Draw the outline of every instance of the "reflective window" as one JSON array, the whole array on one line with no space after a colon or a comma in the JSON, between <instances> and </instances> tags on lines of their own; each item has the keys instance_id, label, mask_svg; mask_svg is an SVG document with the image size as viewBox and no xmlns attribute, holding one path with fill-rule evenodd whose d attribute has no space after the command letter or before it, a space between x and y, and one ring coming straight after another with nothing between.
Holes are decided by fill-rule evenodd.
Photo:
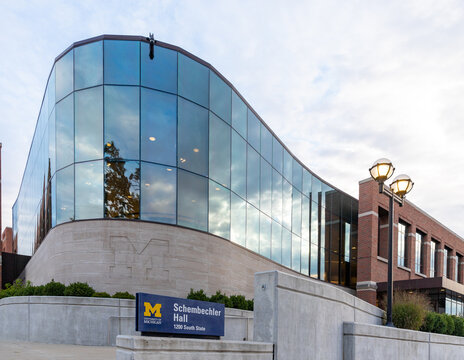
<instances>
[{"instance_id":1,"label":"reflective window","mask_svg":"<svg viewBox=\"0 0 464 360\"><path fill-rule=\"evenodd\" d=\"M246 243L246 215L247 203L242 199L238 196L233 193L231 193L231 240L236 243L245 247Z\"/></svg>"},{"instance_id":2,"label":"reflective window","mask_svg":"<svg viewBox=\"0 0 464 360\"><path fill-rule=\"evenodd\" d=\"M282 224L282 183L283 179L281 175L277 171L273 169L272 172L272 218L278 222Z\"/></svg>"},{"instance_id":3,"label":"reflective window","mask_svg":"<svg viewBox=\"0 0 464 360\"><path fill-rule=\"evenodd\" d=\"M209 79L209 69L206 67L186 56L179 53L178 56L178 94L203 106L208 107L208 99L209 93L208 89Z\"/></svg>"},{"instance_id":4,"label":"reflective window","mask_svg":"<svg viewBox=\"0 0 464 360\"><path fill-rule=\"evenodd\" d=\"M247 145L245 141L234 131L232 131L232 143L231 166L231 188L235 193L239 194L242 198L246 198L246 180L247 176L246 172L247 168Z\"/></svg>"},{"instance_id":5,"label":"reflective window","mask_svg":"<svg viewBox=\"0 0 464 360\"><path fill-rule=\"evenodd\" d=\"M141 177L141 220L153 221L172 224L176 224L176 194L177 172L176 168L158 165L142 162Z\"/></svg>"},{"instance_id":6,"label":"reflective window","mask_svg":"<svg viewBox=\"0 0 464 360\"><path fill-rule=\"evenodd\" d=\"M61 101L56 106L56 162L57 170L74 162L74 117L73 96L71 95Z\"/></svg>"},{"instance_id":7,"label":"reflective window","mask_svg":"<svg viewBox=\"0 0 464 360\"><path fill-rule=\"evenodd\" d=\"M291 182L293 173L292 172L292 167L293 159L291 155L284 149L283 152L283 174L286 179Z\"/></svg>"},{"instance_id":8,"label":"reflective window","mask_svg":"<svg viewBox=\"0 0 464 360\"><path fill-rule=\"evenodd\" d=\"M292 257L292 235L290 231L285 228L282 228L282 265L286 266L290 268L291 267Z\"/></svg>"},{"instance_id":9,"label":"reflective window","mask_svg":"<svg viewBox=\"0 0 464 360\"><path fill-rule=\"evenodd\" d=\"M271 215L272 201L272 168L270 164L261 157L261 170L260 179L261 177L260 186L260 210L269 216Z\"/></svg>"},{"instance_id":10,"label":"reflective window","mask_svg":"<svg viewBox=\"0 0 464 360\"><path fill-rule=\"evenodd\" d=\"M318 210L318 206L315 202L311 202L311 239L310 237L311 243L318 245L319 241L319 227Z\"/></svg>"},{"instance_id":11,"label":"reflective window","mask_svg":"<svg viewBox=\"0 0 464 360\"><path fill-rule=\"evenodd\" d=\"M178 216L177 221L178 225L200 230L207 231L207 227L208 217L207 212L208 202L207 198L208 194L208 180L205 178L182 170L178 170Z\"/></svg>"},{"instance_id":12,"label":"reflective window","mask_svg":"<svg viewBox=\"0 0 464 360\"><path fill-rule=\"evenodd\" d=\"M210 110L214 112L218 116L229 124L231 124L231 90L229 86L217 75L212 71L210 71Z\"/></svg>"},{"instance_id":13,"label":"reflective window","mask_svg":"<svg viewBox=\"0 0 464 360\"><path fill-rule=\"evenodd\" d=\"M346 262L350 262L350 250L351 252L350 237L351 227L349 223L344 223L343 227L344 227L343 235L344 253L344 261Z\"/></svg>"},{"instance_id":14,"label":"reflective window","mask_svg":"<svg viewBox=\"0 0 464 360\"><path fill-rule=\"evenodd\" d=\"M177 124L177 96L151 90L141 88L141 159L149 161L174 166L176 165Z\"/></svg>"},{"instance_id":15,"label":"reflective window","mask_svg":"<svg viewBox=\"0 0 464 360\"><path fill-rule=\"evenodd\" d=\"M337 253L330 252L330 282L337 284L339 283L339 273L340 261L339 254Z\"/></svg>"},{"instance_id":16,"label":"reflective window","mask_svg":"<svg viewBox=\"0 0 464 360\"><path fill-rule=\"evenodd\" d=\"M52 71L48 80L48 90L47 88L48 94L48 103L49 115L51 112L54 108L56 100L55 96L56 88L56 78L55 67L53 67Z\"/></svg>"},{"instance_id":17,"label":"reflective window","mask_svg":"<svg viewBox=\"0 0 464 360\"><path fill-rule=\"evenodd\" d=\"M321 195L322 189L322 185L320 180L315 177L313 177L312 180L312 193L311 198L315 203L319 204L319 199Z\"/></svg>"},{"instance_id":18,"label":"reflective window","mask_svg":"<svg viewBox=\"0 0 464 360\"><path fill-rule=\"evenodd\" d=\"M416 230L415 243L415 272L417 273L421 273L422 263L422 238L423 238L422 234L417 231ZM457 275L457 272L454 274Z\"/></svg>"},{"instance_id":19,"label":"reflective window","mask_svg":"<svg viewBox=\"0 0 464 360\"><path fill-rule=\"evenodd\" d=\"M268 258L271 258L271 221L270 217L267 216L262 213L260 213L260 244L259 253L264 256Z\"/></svg>"},{"instance_id":20,"label":"reflective window","mask_svg":"<svg viewBox=\"0 0 464 360\"><path fill-rule=\"evenodd\" d=\"M209 222L208 231L213 234L217 235L226 239L230 239L230 192L229 190L213 181L209 180Z\"/></svg>"},{"instance_id":21,"label":"reflective window","mask_svg":"<svg viewBox=\"0 0 464 360\"><path fill-rule=\"evenodd\" d=\"M247 232L246 247L251 250L259 254L259 238L260 216L259 212L256 208L249 204L247 204Z\"/></svg>"},{"instance_id":22,"label":"reflective window","mask_svg":"<svg viewBox=\"0 0 464 360\"><path fill-rule=\"evenodd\" d=\"M282 236L282 228L280 224L275 221L272 221L272 240L271 259L276 262L281 263L282 261L282 246L281 242Z\"/></svg>"},{"instance_id":23,"label":"reflective window","mask_svg":"<svg viewBox=\"0 0 464 360\"><path fill-rule=\"evenodd\" d=\"M253 206L259 207L260 179L260 157L258 153L252 148L248 144L247 149L247 199Z\"/></svg>"},{"instance_id":24,"label":"reflective window","mask_svg":"<svg viewBox=\"0 0 464 360\"><path fill-rule=\"evenodd\" d=\"M139 159L139 88L135 87L115 86L105 86L104 91L104 96L105 102L104 106L105 156L110 158Z\"/></svg>"},{"instance_id":25,"label":"reflective window","mask_svg":"<svg viewBox=\"0 0 464 360\"><path fill-rule=\"evenodd\" d=\"M398 265L401 266L407 266L406 260L407 238L407 228L406 224L399 222L398 225L398 244L397 242L398 250Z\"/></svg>"},{"instance_id":26,"label":"reflective window","mask_svg":"<svg viewBox=\"0 0 464 360\"><path fill-rule=\"evenodd\" d=\"M103 218L103 161L93 161L77 164L75 164L75 219L84 219Z\"/></svg>"},{"instance_id":27,"label":"reflective window","mask_svg":"<svg viewBox=\"0 0 464 360\"><path fill-rule=\"evenodd\" d=\"M261 147L260 151L262 156L270 163L272 163L272 157L273 153L272 144L272 140L273 138L269 130L262 124L261 125Z\"/></svg>"},{"instance_id":28,"label":"reflective window","mask_svg":"<svg viewBox=\"0 0 464 360\"><path fill-rule=\"evenodd\" d=\"M140 43L136 41L108 40L104 40L104 78L105 84L135 85L139 85L140 71Z\"/></svg>"},{"instance_id":29,"label":"reflective window","mask_svg":"<svg viewBox=\"0 0 464 360\"><path fill-rule=\"evenodd\" d=\"M316 278L318 278L318 245L313 243L311 243L310 264L310 276Z\"/></svg>"},{"instance_id":30,"label":"reflective window","mask_svg":"<svg viewBox=\"0 0 464 360\"><path fill-rule=\"evenodd\" d=\"M122 218L135 219L139 218L140 208L140 166L139 162L133 161L107 161L105 168L105 182L104 186L105 194L105 217L116 218Z\"/></svg>"},{"instance_id":31,"label":"reflective window","mask_svg":"<svg viewBox=\"0 0 464 360\"><path fill-rule=\"evenodd\" d=\"M206 176L208 175L208 111L205 109L189 101L179 98L178 101L178 166L196 173Z\"/></svg>"},{"instance_id":32,"label":"reflective window","mask_svg":"<svg viewBox=\"0 0 464 360\"><path fill-rule=\"evenodd\" d=\"M292 232L297 235L301 237L301 217L302 219L301 213L302 215L301 208L302 208L301 203L302 203L301 198L301 193L294 187L293 186L292 193Z\"/></svg>"},{"instance_id":33,"label":"reflective window","mask_svg":"<svg viewBox=\"0 0 464 360\"><path fill-rule=\"evenodd\" d=\"M310 197L311 191L311 175L307 170L303 169L303 194L308 197Z\"/></svg>"},{"instance_id":34,"label":"reflective window","mask_svg":"<svg viewBox=\"0 0 464 360\"><path fill-rule=\"evenodd\" d=\"M235 92L232 92L232 125L235 130L245 139L247 138L247 108L245 104Z\"/></svg>"},{"instance_id":35,"label":"reflective window","mask_svg":"<svg viewBox=\"0 0 464 360\"><path fill-rule=\"evenodd\" d=\"M309 248L310 244L308 240L302 238L301 243L301 270L300 268L301 273L306 274L304 275L309 275Z\"/></svg>"},{"instance_id":36,"label":"reflective window","mask_svg":"<svg viewBox=\"0 0 464 360\"><path fill-rule=\"evenodd\" d=\"M231 148L231 127L212 113L210 111L209 138L209 177L226 187L230 188Z\"/></svg>"},{"instance_id":37,"label":"reflective window","mask_svg":"<svg viewBox=\"0 0 464 360\"><path fill-rule=\"evenodd\" d=\"M302 167L294 158L293 160L292 179L292 183L300 192L302 189L302 180L303 176Z\"/></svg>"},{"instance_id":38,"label":"reflective window","mask_svg":"<svg viewBox=\"0 0 464 360\"><path fill-rule=\"evenodd\" d=\"M320 266L319 271L320 277L318 277L322 280L328 280L326 269L326 259L328 262L329 257L327 253L326 255L326 249L321 247L320 250Z\"/></svg>"},{"instance_id":39,"label":"reflective window","mask_svg":"<svg viewBox=\"0 0 464 360\"><path fill-rule=\"evenodd\" d=\"M75 75L75 88L76 90L102 84L103 82L103 50L102 41L95 42L74 48L74 59L75 63L74 67Z\"/></svg>"},{"instance_id":40,"label":"reflective window","mask_svg":"<svg viewBox=\"0 0 464 360\"><path fill-rule=\"evenodd\" d=\"M247 137L248 143L254 147L259 153L260 150L260 133L261 123L254 113L249 109L248 110L247 132Z\"/></svg>"},{"instance_id":41,"label":"reflective window","mask_svg":"<svg viewBox=\"0 0 464 360\"><path fill-rule=\"evenodd\" d=\"M285 180L283 180L282 194L283 202L283 224L286 228L291 229L292 221L292 205L293 207L292 199L292 187L290 183Z\"/></svg>"},{"instance_id":42,"label":"reflective window","mask_svg":"<svg viewBox=\"0 0 464 360\"><path fill-rule=\"evenodd\" d=\"M59 60L57 61L55 66L56 86L56 101L58 101L66 96L73 91L73 50L71 50Z\"/></svg>"},{"instance_id":43,"label":"reflective window","mask_svg":"<svg viewBox=\"0 0 464 360\"><path fill-rule=\"evenodd\" d=\"M275 138L273 138L273 159L272 163L274 168L280 173L282 174L283 160L283 148L279 141Z\"/></svg>"},{"instance_id":44,"label":"reflective window","mask_svg":"<svg viewBox=\"0 0 464 360\"><path fill-rule=\"evenodd\" d=\"M49 132L49 148L48 155L50 162L50 170L51 174L54 174L56 170L56 145L55 141L56 137L56 129L55 114L55 110L53 110L49 118L48 130Z\"/></svg>"},{"instance_id":45,"label":"reflective window","mask_svg":"<svg viewBox=\"0 0 464 360\"><path fill-rule=\"evenodd\" d=\"M305 239L309 240L310 238L310 201L306 196L302 196L302 214L301 227L302 231L301 235L303 239Z\"/></svg>"},{"instance_id":46,"label":"reflective window","mask_svg":"<svg viewBox=\"0 0 464 360\"><path fill-rule=\"evenodd\" d=\"M61 170L56 173L56 223L59 224L70 221L74 220L74 166L72 165Z\"/></svg>"},{"instance_id":47,"label":"reflective window","mask_svg":"<svg viewBox=\"0 0 464 360\"><path fill-rule=\"evenodd\" d=\"M101 86L85 90L75 92L75 161L83 161L103 158L103 91Z\"/></svg>"},{"instance_id":48,"label":"reflective window","mask_svg":"<svg viewBox=\"0 0 464 360\"><path fill-rule=\"evenodd\" d=\"M148 43L141 43L141 85L144 86L169 92L176 94L177 92L177 52L161 47L155 46L154 51L154 59L149 59L149 49L150 47Z\"/></svg>"},{"instance_id":49,"label":"reflective window","mask_svg":"<svg viewBox=\"0 0 464 360\"><path fill-rule=\"evenodd\" d=\"M301 252L301 241L300 237L294 234L292 234L292 269L299 272L300 270L301 264L300 260Z\"/></svg>"}]
</instances>

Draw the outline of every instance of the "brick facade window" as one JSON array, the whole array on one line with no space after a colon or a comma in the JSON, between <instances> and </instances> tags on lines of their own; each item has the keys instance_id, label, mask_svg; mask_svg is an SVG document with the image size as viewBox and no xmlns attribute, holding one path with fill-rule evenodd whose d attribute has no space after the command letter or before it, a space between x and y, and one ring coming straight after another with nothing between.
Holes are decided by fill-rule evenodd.
<instances>
[{"instance_id":1,"label":"brick facade window","mask_svg":"<svg viewBox=\"0 0 464 360\"><path fill-rule=\"evenodd\" d=\"M417 231L416 230L415 245L415 272L418 273L422 273L423 265L423 253L422 249L423 245L423 238L424 238L423 234Z\"/></svg>"},{"instance_id":2,"label":"brick facade window","mask_svg":"<svg viewBox=\"0 0 464 360\"><path fill-rule=\"evenodd\" d=\"M406 267L407 265L407 235L408 225L404 223L400 222L398 224L398 266L401 266Z\"/></svg>"},{"instance_id":3,"label":"brick facade window","mask_svg":"<svg viewBox=\"0 0 464 360\"><path fill-rule=\"evenodd\" d=\"M431 248L430 267L430 272L429 276L431 277L435 277L436 275L436 242L432 240L430 250Z\"/></svg>"},{"instance_id":4,"label":"brick facade window","mask_svg":"<svg viewBox=\"0 0 464 360\"><path fill-rule=\"evenodd\" d=\"M448 271L449 262L448 257L448 253L449 249L445 247L443 254L443 277L448 277L449 272Z\"/></svg>"}]
</instances>

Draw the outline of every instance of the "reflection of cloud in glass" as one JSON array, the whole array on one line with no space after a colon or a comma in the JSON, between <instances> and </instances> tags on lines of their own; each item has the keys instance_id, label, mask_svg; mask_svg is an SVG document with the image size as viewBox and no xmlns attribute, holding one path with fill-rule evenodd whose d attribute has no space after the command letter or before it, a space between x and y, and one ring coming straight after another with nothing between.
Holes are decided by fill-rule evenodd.
<instances>
[{"instance_id":1,"label":"reflection of cloud in glass","mask_svg":"<svg viewBox=\"0 0 464 360\"><path fill-rule=\"evenodd\" d=\"M103 162L100 161L78 164L75 165L75 184L76 198L75 203L76 219L97 218L103 217Z\"/></svg>"},{"instance_id":2,"label":"reflection of cloud in glass","mask_svg":"<svg viewBox=\"0 0 464 360\"><path fill-rule=\"evenodd\" d=\"M256 252L260 251L259 250L259 225L260 227L259 220L260 222L259 216L259 212L256 208L249 204L247 204L247 225L246 246L247 248Z\"/></svg>"},{"instance_id":3,"label":"reflection of cloud in glass","mask_svg":"<svg viewBox=\"0 0 464 360\"><path fill-rule=\"evenodd\" d=\"M210 180L209 185L209 232L215 234L224 238L229 239L230 235L230 191L227 189L217 184Z\"/></svg>"},{"instance_id":4,"label":"reflection of cloud in glass","mask_svg":"<svg viewBox=\"0 0 464 360\"><path fill-rule=\"evenodd\" d=\"M231 192L231 232L230 237L232 241L244 246L246 245L246 211L247 203L242 199L238 196Z\"/></svg>"}]
</instances>

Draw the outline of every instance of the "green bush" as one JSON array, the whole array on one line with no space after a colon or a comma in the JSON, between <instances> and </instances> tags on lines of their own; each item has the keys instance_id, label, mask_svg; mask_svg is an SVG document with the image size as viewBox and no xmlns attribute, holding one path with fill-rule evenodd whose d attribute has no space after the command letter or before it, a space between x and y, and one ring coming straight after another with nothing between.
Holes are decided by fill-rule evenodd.
<instances>
[{"instance_id":1,"label":"green bush","mask_svg":"<svg viewBox=\"0 0 464 360\"><path fill-rule=\"evenodd\" d=\"M211 296L209 301L211 302L220 303L224 304L226 307L231 307L231 303L229 298L227 295L223 294L218 290L215 294Z\"/></svg>"},{"instance_id":2,"label":"green bush","mask_svg":"<svg viewBox=\"0 0 464 360\"><path fill-rule=\"evenodd\" d=\"M193 288L191 288L189 294L187 295L187 299L205 301L210 301L210 300L206 294L205 294L203 289L197 290L199 291L194 291Z\"/></svg>"},{"instance_id":3,"label":"green bush","mask_svg":"<svg viewBox=\"0 0 464 360\"><path fill-rule=\"evenodd\" d=\"M41 295L54 296L63 296L65 291L66 287L65 285L59 282L55 282L52 278L52 281L44 285Z\"/></svg>"},{"instance_id":4,"label":"green bush","mask_svg":"<svg viewBox=\"0 0 464 360\"><path fill-rule=\"evenodd\" d=\"M131 294L126 291L127 292L116 292L112 297L112 298L129 299L135 299L135 296Z\"/></svg>"},{"instance_id":5,"label":"green bush","mask_svg":"<svg viewBox=\"0 0 464 360\"><path fill-rule=\"evenodd\" d=\"M434 312L428 312L425 317L423 324L420 330L422 331L429 332L434 332L434 330L436 326L438 320L439 314L438 314Z\"/></svg>"},{"instance_id":6,"label":"green bush","mask_svg":"<svg viewBox=\"0 0 464 360\"><path fill-rule=\"evenodd\" d=\"M399 304L394 304L392 311L393 322L396 327L401 328L415 330L419 330L423 323L425 315L425 312L419 305L411 303L401 303Z\"/></svg>"},{"instance_id":7,"label":"green bush","mask_svg":"<svg viewBox=\"0 0 464 360\"><path fill-rule=\"evenodd\" d=\"M448 322L446 319L445 314L437 314L437 320L435 324L435 326L433 330L434 333L445 334L447 334L448 330Z\"/></svg>"},{"instance_id":8,"label":"green bush","mask_svg":"<svg viewBox=\"0 0 464 360\"><path fill-rule=\"evenodd\" d=\"M245 310L248 310L248 305L247 301L243 295L231 295L230 298L230 305L233 309L234 308Z\"/></svg>"},{"instance_id":9,"label":"green bush","mask_svg":"<svg viewBox=\"0 0 464 360\"><path fill-rule=\"evenodd\" d=\"M37 296L43 296L45 291L45 285L41 285L37 286L34 286L34 294L32 295Z\"/></svg>"},{"instance_id":10,"label":"green bush","mask_svg":"<svg viewBox=\"0 0 464 360\"><path fill-rule=\"evenodd\" d=\"M251 300L247 300L247 310L252 311L254 310L254 301L252 298Z\"/></svg>"},{"instance_id":11,"label":"green bush","mask_svg":"<svg viewBox=\"0 0 464 360\"><path fill-rule=\"evenodd\" d=\"M464 319L460 317L454 316L453 317L453 318L455 326L453 335L458 336L464 336Z\"/></svg>"},{"instance_id":12,"label":"green bush","mask_svg":"<svg viewBox=\"0 0 464 360\"><path fill-rule=\"evenodd\" d=\"M87 297L91 297L95 292L95 290L86 283L77 282L73 283L72 283L65 288L64 292L64 296L70 296Z\"/></svg>"},{"instance_id":13,"label":"green bush","mask_svg":"<svg viewBox=\"0 0 464 360\"><path fill-rule=\"evenodd\" d=\"M111 295L106 292L96 292L91 296L94 297L107 298L111 298Z\"/></svg>"},{"instance_id":14,"label":"green bush","mask_svg":"<svg viewBox=\"0 0 464 360\"><path fill-rule=\"evenodd\" d=\"M441 314L441 316L444 316L447 323L447 330L445 334L452 335L454 334L455 326L455 324L452 316L447 314Z\"/></svg>"}]
</instances>

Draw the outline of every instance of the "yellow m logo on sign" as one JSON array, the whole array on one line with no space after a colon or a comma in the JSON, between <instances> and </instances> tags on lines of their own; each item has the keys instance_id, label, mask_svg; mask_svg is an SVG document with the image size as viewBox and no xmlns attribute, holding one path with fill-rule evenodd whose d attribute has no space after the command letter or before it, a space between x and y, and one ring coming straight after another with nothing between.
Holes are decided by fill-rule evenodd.
<instances>
[{"instance_id":1,"label":"yellow m logo on sign","mask_svg":"<svg viewBox=\"0 0 464 360\"><path fill-rule=\"evenodd\" d=\"M161 308L161 304L155 304L155 306L153 306L148 302L144 302L145 309L144 314L144 316L152 316L153 312L155 317L160 318L161 316L161 311L160 313Z\"/></svg>"}]
</instances>

